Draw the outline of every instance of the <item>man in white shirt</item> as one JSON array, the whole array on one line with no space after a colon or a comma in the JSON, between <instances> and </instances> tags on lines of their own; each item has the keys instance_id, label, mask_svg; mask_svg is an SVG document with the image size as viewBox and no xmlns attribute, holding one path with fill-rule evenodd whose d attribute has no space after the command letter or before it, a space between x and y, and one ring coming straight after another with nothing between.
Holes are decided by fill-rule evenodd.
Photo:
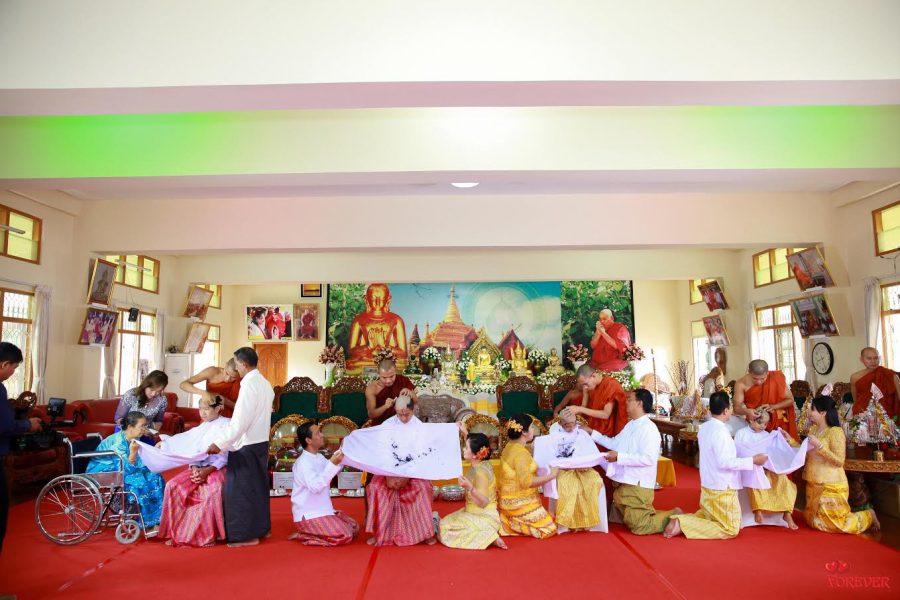
<instances>
[{"instance_id":1,"label":"man in white shirt","mask_svg":"<svg viewBox=\"0 0 900 600\"><path fill-rule=\"evenodd\" d=\"M648 390L640 388L626 397L626 408L629 421L618 435L609 437L585 427L596 443L611 450L607 453L607 460L610 464L606 474L613 483L613 510L609 520L613 522L622 522L636 535L658 534L664 531L672 515L682 513L680 508L660 512L653 507L657 475L657 464L660 456L661 438L660 433L649 417L653 410L653 396Z\"/></svg>"},{"instance_id":2,"label":"man in white shirt","mask_svg":"<svg viewBox=\"0 0 900 600\"><path fill-rule=\"evenodd\" d=\"M345 513L334 510L330 495L330 482L339 471L343 453L339 448L329 460L318 454L325 442L318 426L310 422L302 425L298 428L297 437L303 448L303 452L293 466L293 487L291 497L293 518L297 531L290 535L288 539L298 539L303 545L328 546L336 546L350 543L359 532L359 525Z\"/></svg>"},{"instance_id":3,"label":"man in white shirt","mask_svg":"<svg viewBox=\"0 0 900 600\"><path fill-rule=\"evenodd\" d=\"M223 436L209 447L208 454L216 454L223 450L229 450L223 496L226 534L229 548L258 544L260 539L270 533L271 521L269 508L268 455L269 427L274 396L273 388L257 369L258 356L251 347L241 347L234 354L236 369L243 379L232 418Z\"/></svg>"},{"instance_id":4,"label":"man in white shirt","mask_svg":"<svg viewBox=\"0 0 900 600\"><path fill-rule=\"evenodd\" d=\"M709 410L712 417L701 426L697 436L700 453L700 473L701 485L700 510L690 515L673 515L663 535L669 539L682 533L689 539L728 539L737 536L741 525L741 512L737 490L742 489L739 471L751 471L754 464L763 465L767 459L767 454L757 454L751 457L738 458L734 442L725 423L732 415L731 401L725 392L715 392L710 396Z\"/></svg>"}]
</instances>

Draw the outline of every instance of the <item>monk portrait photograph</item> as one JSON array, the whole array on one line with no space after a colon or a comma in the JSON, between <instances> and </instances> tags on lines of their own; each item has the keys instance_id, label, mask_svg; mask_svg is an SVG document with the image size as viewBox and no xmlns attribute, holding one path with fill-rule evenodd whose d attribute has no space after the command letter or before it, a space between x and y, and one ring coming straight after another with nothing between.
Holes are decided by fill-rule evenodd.
<instances>
[{"instance_id":1,"label":"monk portrait photograph","mask_svg":"<svg viewBox=\"0 0 900 600\"><path fill-rule=\"evenodd\" d=\"M821 252L816 246L786 256L790 269L801 290L805 291L812 288L831 287L836 284L828 270Z\"/></svg>"},{"instance_id":2,"label":"monk portrait photograph","mask_svg":"<svg viewBox=\"0 0 900 600\"><path fill-rule=\"evenodd\" d=\"M698 285L697 288L701 294L704 302L711 311L724 310L729 308L725 295L717 281L713 281L705 284Z\"/></svg>"},{"instance_id":3,"label":"monk portrait photograph","mask_svg":"<svg viewBox=\"0 0 900 600\"><path fill-rule=\"evenodd\" d=\"M87 303L108 306L110 302L115 281L117 265L111 262L101 259L95 259L91 275Z\"/></svg>"},{"instance_id":4,"label":"monk portrait photograph","mask_svg":"<svg viewBox=\"0 0 900 600\"><path fill-rule=\"evenodd\" d=\"M208 311L210 302L213 296L213 292L205 288L198 286L191 286L189 289L187 304L183 315L184 317L195 318L200 320L204 320Z\"/></svg>"},{"instance_id":5,"label":"monk portrait photograph","mask_svg":"<svg viewBox=\"0 0 900 600\"><path fill-rule=\"evenodd\" d=\"M720 316L716 315L709 317L705 317L702 319L711 346L727 346L730 344L724 324Z\"/></svg>"}]
</instances>

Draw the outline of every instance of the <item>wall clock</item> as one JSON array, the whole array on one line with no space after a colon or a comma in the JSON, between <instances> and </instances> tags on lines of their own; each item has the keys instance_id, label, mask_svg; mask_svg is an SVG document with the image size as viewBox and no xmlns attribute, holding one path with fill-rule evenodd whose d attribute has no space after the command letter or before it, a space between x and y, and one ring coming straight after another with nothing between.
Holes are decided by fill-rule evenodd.
<instances>
[{"instance_id":1,"label":"wall clock","mask_svg":"<svg viewBox=\"0 0 900 600\"><path fill-rule=\"evenodd\" d=\"M830 346L824 342L820 342L815 345L812 350L812 361L816 372L821 375L827 375L832 371L834 364L834 355Z\"/></svg>"}]
</instances>

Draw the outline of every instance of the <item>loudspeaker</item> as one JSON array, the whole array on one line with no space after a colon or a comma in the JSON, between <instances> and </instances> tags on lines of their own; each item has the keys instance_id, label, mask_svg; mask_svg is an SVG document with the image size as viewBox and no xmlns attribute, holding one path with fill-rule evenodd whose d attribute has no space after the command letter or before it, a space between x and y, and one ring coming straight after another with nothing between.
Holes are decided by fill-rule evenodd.
<instances>
[{"instance_id":1,"label":"loudspeaker","mask_svg":"<svg viewBox=\"0 0 900 600\"><path fill-rule=\"evenodd\" d=\"M138 320L139 314L139 309L137 308L130 308L128 312L128 321L131 322L135 322Z\"/></svg>"}]
</instances>

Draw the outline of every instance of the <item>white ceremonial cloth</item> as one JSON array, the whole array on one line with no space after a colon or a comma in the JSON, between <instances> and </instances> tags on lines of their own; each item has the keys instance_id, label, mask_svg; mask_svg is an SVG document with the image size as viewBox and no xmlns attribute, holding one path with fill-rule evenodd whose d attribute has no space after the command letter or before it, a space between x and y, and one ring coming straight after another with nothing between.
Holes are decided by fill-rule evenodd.
<instances>
[{"instance_id":1,"label":"white ceremonial cloth","mask_svg":"<svg viewBox=\"0 0 900 600\"><path fill-rule=\"evenodd\" d=\"M576 429L572 432L568 433L560 428L545 435L534 438L534 459L538 467L537 476L548 475L551 467L557 467L561 469L575 469L590 468L601 463L603 455L599 451L596 445L587 433L580 429ZM555 479L542 485L544 497L552 498L558 498Z\"/></svg>"},{"instance_id":2,"label":"white ceremonial cloth","mask_svg":"<svg viewBox=\"0 0 900 600\"><path fill-rule=\"evenodd\" d=\"M188 464L201 466L212 465L219 469L223 468L227 462L227 450L215 455L208 455L205 450L228 429L230 418L220 417L212 421L204 422L188 431L172 436L162 435L160 448L138 441L139 447L139 454L143 463L151 472L159 473Z\"/></svg>"},{"instance_id":3,"label":"white ceremonial cloth","mask_svg":"<svg viewBox=\"0 0 900 600\"><path fill-rule=\"evenodd\" d=\"M735 442L736 453L738 458L751 457L762 452L769 457L764 465L754 465L753 470L740 472L742 486L758 489L767 489L771 487L764 470L768 470L778 474L789 474L804 466L809 441L804 440L798 448L793 448L784 438L780 428L771 432L755 432L749 427L739 431L736 435Z\"/></svg>"},{"instance_id":4,"label":"white ceremonial cloth","mask_svg":"<svg viewBox=\"0 0 900 600\"><path fill-rule=\"evenodd\" d=\"M463 475L458 426L453 423L423 423L414 416L406 425L395 416L385 421L382 425L353 431L343 440L342 449L344 453L343 464L377 475L433 480L453 479Z\"/></svg>"}]
</instances>

